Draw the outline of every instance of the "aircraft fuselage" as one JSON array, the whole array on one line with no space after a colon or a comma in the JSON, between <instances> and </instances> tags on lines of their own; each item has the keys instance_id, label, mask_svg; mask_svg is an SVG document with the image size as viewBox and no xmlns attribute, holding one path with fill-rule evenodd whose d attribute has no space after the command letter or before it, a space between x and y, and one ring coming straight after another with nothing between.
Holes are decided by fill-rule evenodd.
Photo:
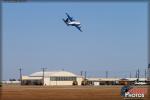
<instances>
[{"instance_id":1,"label":"aircraft fuselage","mask_svg":"<svg viewBox=\"0 0 150 100\"><path fill-rule=\"evenodd\" d=\"M72 21L67 23L69 24L67 25L73 25L71 26L80 25L80 22L76 21Z\"/></svg>"}]
</instances>

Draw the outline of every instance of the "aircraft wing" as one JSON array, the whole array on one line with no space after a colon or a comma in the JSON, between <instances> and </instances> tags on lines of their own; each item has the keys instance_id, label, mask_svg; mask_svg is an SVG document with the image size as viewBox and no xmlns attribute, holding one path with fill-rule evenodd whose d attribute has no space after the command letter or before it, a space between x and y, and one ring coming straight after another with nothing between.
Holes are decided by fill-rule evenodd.
<instances>
[{"instance_id":1,"label":"aircraft wing","mask_svg":"<svg viewBox=\"0 0 150 100\"><path fill-rule=\"evenodd\" d=\"M71 18L67 12L66 14L67 16L70 21L74 21L74 19L72 17Z\"/></svg>"},{"instance_id":2,"label":"aircraft wing","mask_svg":"<svg viewBox=\"0 0 150 100\"><path fill-rule=\"evenodd\" d=\"M76 28L82 32L81 27L77 26L75 26Z\"/></svg>"}]
</instances>

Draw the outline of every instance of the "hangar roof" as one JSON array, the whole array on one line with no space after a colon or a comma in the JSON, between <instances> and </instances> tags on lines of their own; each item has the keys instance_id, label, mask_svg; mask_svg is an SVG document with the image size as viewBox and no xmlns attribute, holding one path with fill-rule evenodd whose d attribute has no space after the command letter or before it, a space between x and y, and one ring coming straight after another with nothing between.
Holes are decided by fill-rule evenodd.
<instances>
[{"instance_id":1,"label":"hangar roof","mask_svg":"<svg viewBox=\"0 0 150 100\"><path fill-rule=\"evenodd\" d=\"M63 76L68 77L66 76L70 77L74 77L78 76L70 72L66 71L45 71L44 74L45 77L58 76ZM43 72L41 70L40 72L36 72L31 74L30 76L33 77L39 77L43 76Z\"/></svg>"}]
</instances>

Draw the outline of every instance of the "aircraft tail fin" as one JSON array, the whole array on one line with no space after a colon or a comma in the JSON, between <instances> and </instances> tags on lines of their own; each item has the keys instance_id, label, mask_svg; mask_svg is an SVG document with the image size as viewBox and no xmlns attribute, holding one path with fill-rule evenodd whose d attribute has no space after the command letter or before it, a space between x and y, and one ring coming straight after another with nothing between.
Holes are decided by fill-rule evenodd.
<instances>
[{"instance_id":1,"label":"aircraft tail fin","mask_svg":"<svg viewBox=\"0 0 150 100\"><path fill-rule=\"evenodd\" d=\"M68 18L65 20L66 19L62 19L68 27Z\"/></svg>"}]
</instances>

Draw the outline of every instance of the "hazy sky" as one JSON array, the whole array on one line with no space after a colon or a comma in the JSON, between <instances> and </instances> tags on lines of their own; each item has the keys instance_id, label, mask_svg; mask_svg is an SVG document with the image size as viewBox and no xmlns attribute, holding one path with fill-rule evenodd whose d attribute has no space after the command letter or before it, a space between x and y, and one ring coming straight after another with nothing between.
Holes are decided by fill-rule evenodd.
<instances>
[{"instance_id":1,"label":"hazy sky","mask_svg":"<svg viewBox=\"0 0 150 100\"><path fill-rule=\"evenodd\" d=\"M139 67L143 76L144 71L147 66L147 3L119 3L90 2L79 3L71 2L70 3L64 2L59 3L59 2L54 3L50 2L48 3L20 3L16 4L4 3L3 6L3 79L15 78L19 78L19 67L23 67L23 75L28 75L36 71L40 71L42 67L46 67L48 71L49 70L62 70L62 69L73 72L79 74L81 70L86 71L89 77L95 76L100 77L105 77L105 71L108 70L110 77L128 77L130 72L135 76L135 72ZM74 27L67 27L61 18L66 18L65 12L68 12L75 19L80 20L83 32L81 32Z\"/></svg>"}]
</instances>

